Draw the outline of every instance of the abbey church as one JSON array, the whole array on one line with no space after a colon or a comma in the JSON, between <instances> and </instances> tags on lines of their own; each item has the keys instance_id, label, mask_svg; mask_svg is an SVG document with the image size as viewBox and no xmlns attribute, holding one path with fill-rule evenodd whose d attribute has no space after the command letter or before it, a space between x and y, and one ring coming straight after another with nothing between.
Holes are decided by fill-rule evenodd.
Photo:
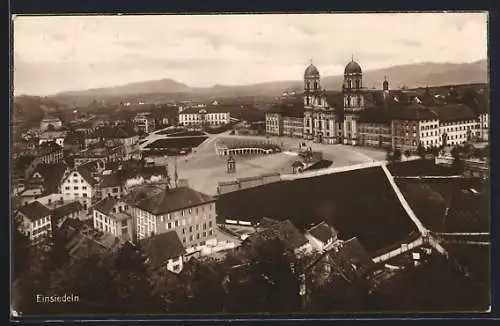
<instances>
[{"instance_id":1,"label":"abbey church","mask_svg":"<svg viewBox=\"0 0 500 326\"><path fill-rule=\"evenodd\" d=\"M290 102L285 99L272 110L266 113L266 134L274 136L284 136L301 138L322 144L339 144L367 146L414 151L420 146L429 147L445 145L457 145L474 140L487 140L489 125L488 104L479 107L431 94L427 89L424 95L413 91L390 90L387 78L381 83L382 87L378 90L370 90L363 86L363 74L361 66L353 59L345 66L343 82L340 88L341 92L333 96L321 86L321 77L318 68L311 63L304 71L303 101ZM480 90L476 95L480 99L487 95Z\"/></svg>"}]
</instances>

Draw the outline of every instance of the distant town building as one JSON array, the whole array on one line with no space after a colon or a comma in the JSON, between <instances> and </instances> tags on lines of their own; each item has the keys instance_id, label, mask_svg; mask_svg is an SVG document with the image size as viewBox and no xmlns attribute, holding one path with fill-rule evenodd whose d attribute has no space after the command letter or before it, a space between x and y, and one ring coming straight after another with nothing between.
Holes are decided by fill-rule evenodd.
<instances>
[{"instance_id":1,"label":"distant town building","mask_svg":"<svg viewBox=\"0 0 500 326\"><path fill-rule=\"evenodd\" d=\"M136 130L142 132L146 133L150 133L155 130L155 120L151 113L149 112L143 112L145 113L140 113L135 116L133 120Z\"/></svg>"},{"instance_id":2,"label":"distant town building","mask_svg":"<svg viewBox=\"0 0 500 326\"><path fill-rule=\"evenodd\" d=\"M304 74L304 88L302 104L289 95L283 97L278 105L266 113L266 131L268 135L299 137L302 127L302 137L315 142L329 144L339 143L414 151L420 146L427 148L448 145L454 146L473 141L483 141L488 138L489 124L488 101L486 93L482 90L463 99L467 104L459 103L460 97L451 91L455 96L444 97L430 94L429 88L422 92L403 90L390 90L389 81L385 78L380 91L369 90L363 87L362 69L358 63L352 60L345 67L341 94L329 96L320 84L320 75L318 69L312 64L307 67ZM303 115L303 121L298 120Z\"/></svg>"},{"instance_id":3,"label":"distant town building","mask_svg":"<svg viewBox=\"0 0 500 326\"><path fill-rule=\"evenodd\" d=\"M59 118L53 117L47 117L43 119L42 119L40 123L40 128L42 131L49 130L56 130L62 127L62 122Z\"/></svg>"},{"instance_id":4,"label":"distant town building","mask_svg":"<svg viewBox=\"0 0 500 326\"><path fill-rule=\"evenodd\" d=\"M231 120L230 112L226 111L226 110L223 106L216 105L200 108L193 107L184 109L179 115L179 124L183 126L197 127L199 128L210 127L214 127L229 124Z\"/></svg>"}]
</instances>

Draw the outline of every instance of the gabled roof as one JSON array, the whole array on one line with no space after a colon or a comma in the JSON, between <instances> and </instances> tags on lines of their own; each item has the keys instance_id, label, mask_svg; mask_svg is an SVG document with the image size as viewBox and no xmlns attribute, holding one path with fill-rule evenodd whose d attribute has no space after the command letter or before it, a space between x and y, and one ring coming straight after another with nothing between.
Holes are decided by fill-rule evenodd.
<instances>
[{"instance_id":1,"label":"gabled roof","mask_svg":"<svg viewBox=\"0 0 500 326\"><path fill-rule=\"evenodd\" d=\"M324 221L309 229L308 231L312 236L321 241L326 244L330 239L337 237L337 232L325 222Z\"/></svg>"},{"instance_id":2,"label":"gabled roof","mask_svg":"<svg viewBox=\"0 0 500 326\"><path fill-rule=\"evenodd\" d=\"M261 231L252 234L248 239L250 243L263 240L267 240L278 239L282 241L288 249L294 250L308 243L307 239L305 237L293 224L290 220L285 220L277 223L273 223L268 227Z\"/></svg>"},{"instance_id":3,"label":"gabled roof","mask_svg":"<svg viewBox=\"0 0 500 326\"><path fill-rule=\"evenodd\" d=\"M45 206L39 202L35 201L28 204L21 206L18 211L21 213L33 222L40 219L51 215L51 211Z\"/></svg>"},{"instance_id":4,"label":"gabled roof","mask_svg":"<svg viewBox=\"0 0 500 326\"><path fill-rule=\"evenodd\" d=\"M208 195L187 187L179 187L177 188L168 188L160 194L141 200L136 206L155 215L158 215L191 207L215 201L212 197Z\"/></svg>"},{"instance_id":5,"label":"gabled roof","mask_svg":"<svg viewBox=\"0 0 500 326\"><path fill-rule=\"evenodd\" d=\"M183 246L178 236L176 231L168 231L170 232L163 233L144 239L140 241L140 247L145 253L154 268L159 267L166 263L169 259L176 258L184 255L185 251Z\"/></svg>"},{"instance_id":6,"label":"gabled roof","mask_svg":"<svg viewBox=\"0 0 500 326\"><path fill-rule=\"evenodd\" d=\"M343 272L350 276L360 276L365 273L368 269L374 265L373 261L367 252L356 237L355 237L343 242L338 248L330 250L330 256L333 260L336 265L343 270Z\"/></svg>"},{"instance_id":7,"label":"gabled roof","mask_svg":"<svg viewBox=\"0 0 500 326\"><path fill-rule=\"evenodd\" d=\"M99 184L99 188L119 187L124 185L126 180L126 179L123 173L122 173L115 172L108 175L104 175L102 178L101 182Z\"/></svg>"},{"instance_id":8,"label":"gabled roof","mask_svg":"<svg viewBox=\"0 0 500 326\"><path fill-rule=\"evenodd\" d=\"M59 218L70 215L71 214L75 212L83 211L83 207L80 202L76 201L63 205L56 208L52 210L52 214L55 218Z\"/></svg>"},{"instance_id":9,"label":"gabled roof","mask_svg":"<svg viewBox=\"0 0 500 326\"><path fill-rule=\"evenodd\" d=\"M38 165L34 172L32 176L33 177L35 173L39 173L42 177L44 186L46 192L57 192L60 183L65 173L68 169L67 163L63 162L62 163L42 164Z\"/></svg>"},{"instance_id":10,"label":"gabled roof","mask_svg":"<svg viewBox=\"0 0 500 326\"><path fill-rule=\"evenodd\" d=\"M80 174L84 180L92 186L97 184L98 183L97 180L94 179L90 171L83 165L76 167L77 172L80 173Z\"/></svg>"},{"instance_id":11,"label":"gabled roof","mask_svg":"<svg viewBox=\"0 0 500 326\"><path fill-rule=\"evenodd\" d=\"M120 202L120 200L116 198L112 197L108 197L103 199L97 203L95 203L97 204L93 207L97 210L102 213L107 215L108 214L110 213L113 207L115 207L116 204Z\"/></svg>"},{"instance_id":12,"label":"gabled roof","mask_svg":"<svg viewBox=\"0 0 500 326\"><path fill-rule=\"evenodd\" d=\"M69 254L73 257L83 257L93 253L102 253L108 250L112 250L117 249L120 245L120 240L111 234L94 229L84 222L77 219L66 219L59 229L57 236L64 242Z\"/></svg>"}]
</instances>

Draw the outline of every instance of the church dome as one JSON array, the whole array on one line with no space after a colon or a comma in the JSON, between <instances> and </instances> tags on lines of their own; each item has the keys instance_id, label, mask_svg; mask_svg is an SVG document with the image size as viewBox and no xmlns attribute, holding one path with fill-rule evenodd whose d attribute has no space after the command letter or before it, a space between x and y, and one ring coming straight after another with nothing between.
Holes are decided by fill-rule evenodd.
<instances>
[{"instance_id":1,"label":"church dome","mask_svg":"<svg viewBox=\"0 0 500 326\"><path fill-rule=\"evenodd\" d=\"M353 60L346 65L344 72L344 74L361 74L362 72L362 70L359 64Z\"/></svg>"},{"instance_id":2,"label":"church dome","mask_svg":"<svg viewBox=\"0 0 500 326\"><path fill-rule=\"evenodd\" d=\"M314 77L315 78L320 77L320 75L318 69L312 64L310 64L306 69L304 73L304 77L305 79Z\"/></svg>"}]
</instances>

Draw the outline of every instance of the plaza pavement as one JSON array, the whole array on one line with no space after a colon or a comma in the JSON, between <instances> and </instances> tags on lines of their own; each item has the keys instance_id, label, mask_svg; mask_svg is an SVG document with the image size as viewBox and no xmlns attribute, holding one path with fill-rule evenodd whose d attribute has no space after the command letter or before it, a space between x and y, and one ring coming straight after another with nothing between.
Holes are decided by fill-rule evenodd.
<instances>
[{"instance_id":1,"label":"plaza pavement","mask_svg":"<svg viewBox=\"0 0 500 326\"><path fill-rule=\"evenodd\" d=\"M269 173L279 173L286 174L291 173L291 164L296 160L294 156L284 153L250 157L235 157L236 163L236 172L232 174L226 174L226 163L227 157L220 157L215 154L215 142L221 138L228 138L258 140L269 140L277 143L282 146L283 151L298 151L299 145L305 140L284 137L274 137L229 135L229 131L216 135L212 135L190 154L186 157L177 157L177 173L179 178L188 180L189 186L199 191L212 195L216 194L218 182L233 180L237 178L251 177ZM385 160L385 151L373 149L343 145L333 145L317 144L309 141L305 141L307 146L315 150L322 151L324 159L333 161L332 167L340 167L350 165ZM169 157L167 161L172 175L175 158Z\"/></svg>"}]
</instances>

